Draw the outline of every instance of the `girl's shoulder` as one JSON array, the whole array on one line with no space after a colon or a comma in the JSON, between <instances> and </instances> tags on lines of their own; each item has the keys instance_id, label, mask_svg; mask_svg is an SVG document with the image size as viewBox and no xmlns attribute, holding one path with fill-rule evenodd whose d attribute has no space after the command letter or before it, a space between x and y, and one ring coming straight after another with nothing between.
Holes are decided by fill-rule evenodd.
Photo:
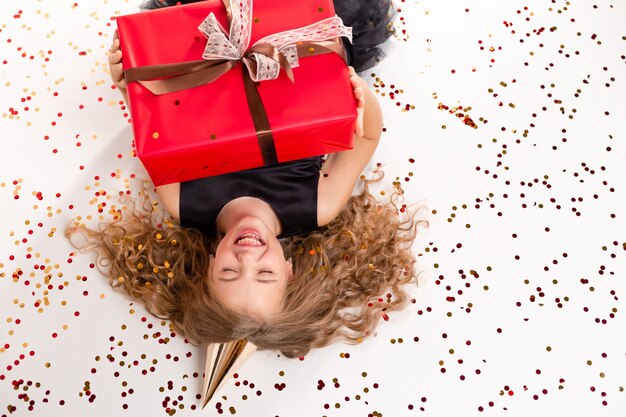
<instances>
[{"instance_id":1,"label":"girl's shoulder","mask_svg":"<svg viewBox=\"0 0 626 417\"><path fill-rule=\"evenodd\" d=\"M173 183L156 187L156 192L160 199L165 209L171 217L176 219L180 219L180 183Z\"/></svg>"}]
</instances>

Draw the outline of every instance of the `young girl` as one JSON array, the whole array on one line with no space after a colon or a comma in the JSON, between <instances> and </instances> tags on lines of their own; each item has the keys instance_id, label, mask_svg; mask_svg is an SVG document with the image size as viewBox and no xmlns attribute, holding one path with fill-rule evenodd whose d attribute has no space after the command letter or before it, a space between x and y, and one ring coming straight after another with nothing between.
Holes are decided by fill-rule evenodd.
<instances>
[{"instance_id":1,"label":"young girl","mask_svg":"<svg viewBox=\"0 0 626 417\"><path fill-rule=\"evenodd\" d=\"M351 67L351 79L360 115L354 139L354 149L329 155L323 165L321 156L261 168L157 187L156 191L171 219L163 220L150 209L121 213L118 220L96 232L81 226L70 227L69 234L80 232L90 235L109 265L107 273L112 286L145 305L156 316L169 319L180 332L197 343L219 343L245 338L260 349L279 349L287 358L300 356L341 336L355 343L371 332L384 312L400 308L407 297L401 286L415 279L414 258L410 250L418 222L411 216L400 218L396 204L397 196L381 204L368 191L368 180L364 180L361 195L351 197L355 184L377 146L382 130L381 110L373 93ZM348 51L349 62L361 71L376 63L381 54L378 45L390 35L391 10L389 1L341 0L335 3L337 13L354 31L354 44ZM119 39L115 36L109 60L113 80L124 95L125 88ZM148 9L173 5L175 1L151 0L143 6Z\"/></svg>"}]
</instances>

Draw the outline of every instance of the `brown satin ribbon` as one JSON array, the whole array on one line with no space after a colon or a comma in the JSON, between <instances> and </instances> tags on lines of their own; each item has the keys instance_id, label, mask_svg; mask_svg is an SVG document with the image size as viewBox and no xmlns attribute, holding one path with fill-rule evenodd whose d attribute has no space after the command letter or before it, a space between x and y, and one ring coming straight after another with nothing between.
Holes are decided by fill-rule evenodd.
<instances>
[{"instance_id":1,"label":"brown satin ribbon","mask_svg":"<svg viewBox=\"0 0 626 417\"><path fill-rule=\"evenodd\" d=\"M226 60L218 60L212 61L201 60L178 63L138 67L125 70L125 76L127 83L136 81L142 85L151 92L156 95L161 95L200 86L206 84L211 83L238 64L238 61Z\"/></svg>"},{"instance_id":2,"label":"brown satin ribbon","mask_svg":"<svg viewBox=\"0 0 626 417\"><path fill-rule=\"evenodd\" d=\"M154 65L125 69L125 76L127 83L137 81L155 95L160 95L196 87L213 82L237 65L239 61L235 60L198 60L178 63ZM336 53L346 60L345 50L338 39L329 41L313 42L305 42L297 43L298 56L303 57L329 53ZM279 52L277 48L271 45L263 44L250 48L242 60L248 63L253 71L256 71L256 61L249 55L255 51L278 61L289 77L293 82L293 72L283 54Z\"/></svg>"},{"instance_id":3,"label":"brown satin ribbon","mask_svg":"<svg viewBox=\"0 0 626 417\"><path fill-rule=\"evenodd\" d=\"M249 72L243 69L243 79L247 100L249 110L255 127L258 143L260 148L263 161L265 166L274 165L278 163L277 153L275 148L273 136L267 115L255 82L251 78Z\"/></svg>"}]
</instances>

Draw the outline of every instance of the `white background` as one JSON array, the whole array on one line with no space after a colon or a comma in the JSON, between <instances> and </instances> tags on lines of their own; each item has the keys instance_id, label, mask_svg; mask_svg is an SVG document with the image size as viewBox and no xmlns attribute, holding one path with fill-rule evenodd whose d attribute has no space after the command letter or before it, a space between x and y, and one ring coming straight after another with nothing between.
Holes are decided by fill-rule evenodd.
<instances>
[{"instance_id":1,"label":"white background","mask_svg":"<svg viewBox=\"0 0 626 417\"><path fill-rule=\"evenodd\" d=\"M357 346L338 344L311 352L304 360L287 360L272 352L256 352L226 389L201 412L198 403L205 350L186 344L179 335L161 344L170 327L111 290L89 255L75 253L64 237L65 227L76 217L93 226L110 218L109 210L120 206L116 194L129 188L132 174L146 177L131 150L132 133L117 92L112 89L106 61L115 15L137 10L137 3L119 0L93 2L4 0L0 5L0 345L0 416L121 416L166 415L168 409L179 415L227 415L260 416L555 416L626 416L625 223L625 122L626 10L623 2L506 1L409 1L401 3L388 59L362 76L377 90L384 110L386 132L373 161L385 164L385 190L399 179L409 204L427 203L431 225L414 245L421 271L420 285L409 290L416 301L378 326L377 334ZM478 128L467 125L455 113L467 114Z\"/></svg>"}]
</instances>

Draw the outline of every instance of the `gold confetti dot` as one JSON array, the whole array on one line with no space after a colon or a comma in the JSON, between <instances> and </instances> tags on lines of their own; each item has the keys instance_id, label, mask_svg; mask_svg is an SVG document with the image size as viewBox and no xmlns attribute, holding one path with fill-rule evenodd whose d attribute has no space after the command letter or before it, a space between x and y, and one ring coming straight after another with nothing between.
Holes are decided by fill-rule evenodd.
<instances>
[{"instance_id":1,"label":"gold confetti dot","mask_svg":"<svg viewBox=\"0 0 626 417\"><path fill-rule=\"evenodd\" d=\"M154 139L158 139L160 135L158 132L154 132L152 135L153 140Z\"/></svg>"}]
</instances>

